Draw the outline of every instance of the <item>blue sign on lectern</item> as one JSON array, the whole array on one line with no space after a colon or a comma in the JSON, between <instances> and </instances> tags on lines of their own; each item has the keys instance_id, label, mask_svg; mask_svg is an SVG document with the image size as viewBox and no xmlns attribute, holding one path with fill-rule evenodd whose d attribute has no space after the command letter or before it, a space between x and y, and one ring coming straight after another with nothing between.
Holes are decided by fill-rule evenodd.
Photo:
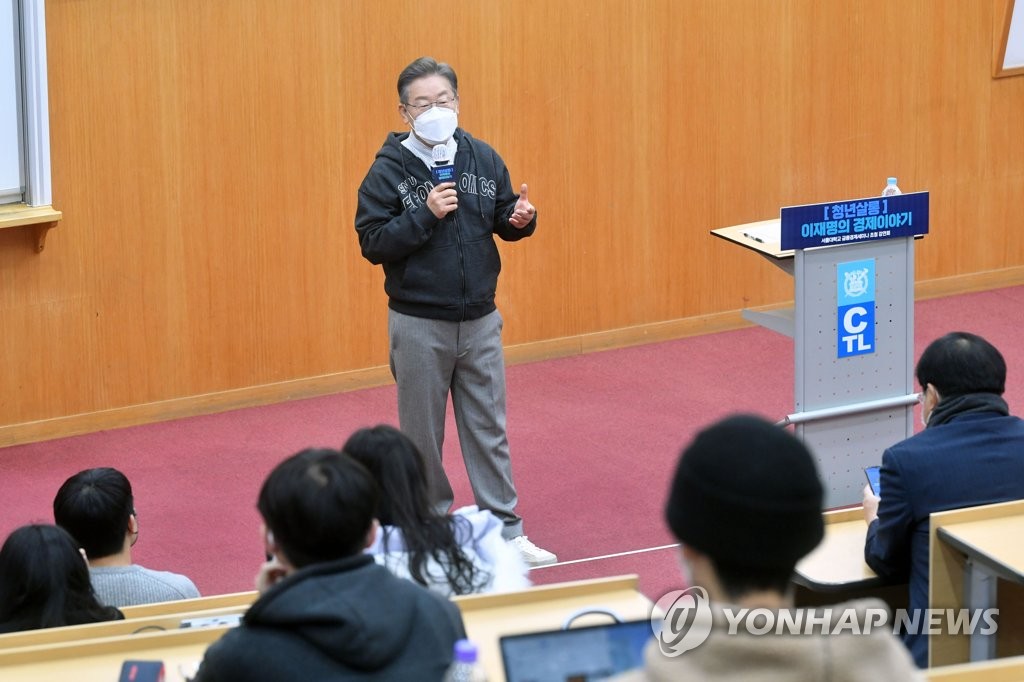
<instances>
[{"instance_id":1,"label":"blue sign on lectern","mask_svg":"<svg viewBox=\"0 0 1024 682\"><path fill-rule=\"evenodd\" d=\"M841 358L867 354L875 352L875 259L837 263L837 357Z\"/></svg>"},{"instance_id":2,"label":"blue sign on lectern","mask_svg":"<svg viewBox=\"0 0 1024 682\"><path fill-rule=\"evenodd\" d=\"M919 192L886 197L877 197L781 208L781 248L785 250L827 246L835 246L873 240L921 235L928 233L929 211L929 192Z\"/></svg>"}]
</instances>

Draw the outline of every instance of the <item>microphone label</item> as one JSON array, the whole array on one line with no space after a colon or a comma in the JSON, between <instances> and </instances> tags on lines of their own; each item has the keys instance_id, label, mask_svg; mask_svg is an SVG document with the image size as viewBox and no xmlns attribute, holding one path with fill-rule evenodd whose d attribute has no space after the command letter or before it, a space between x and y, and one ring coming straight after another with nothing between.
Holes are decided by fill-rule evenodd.
<instances>
[{"instance_id":1,"label":"microphone label","mask_svg":"<svg viewBox=\"0 0 1024 682\"><path fill-rule=\"evenodd\" d=\"M431 172L434 183L438 184L446 182L455 182L455 166L450 164L448 165L435 166L431 168Z\"/></svg>"}]
</instances>

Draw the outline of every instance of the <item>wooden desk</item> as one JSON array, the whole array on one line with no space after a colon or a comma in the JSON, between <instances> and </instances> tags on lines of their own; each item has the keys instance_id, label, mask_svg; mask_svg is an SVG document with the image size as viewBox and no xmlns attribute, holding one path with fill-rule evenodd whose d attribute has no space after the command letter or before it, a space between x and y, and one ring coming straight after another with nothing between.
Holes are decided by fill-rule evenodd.
<instances>
[{"instance_id":1,"label":"wooden desk","mask_svg":"<svg viewBox=\"0 0 1024 682\"><path fill-rule=\"evenodd\" d=\"M244 592L215 595L190 599L179 600L126 607L120 609L127 619L172 615L178 615L227 607L246 609L257 599L258 593L254 590Z\"/></svg>"},{"instance_id":2,"label":"wooden desk","mask_svg":"<svg viewBox=\"0 0 1024 682\"><path fill-rule=\"evenodd\" d=\"M490 682L505 682L499 643L499 636L526 632L559 629L569 616L585 608L603 607L612 610L624 620L649 618L653 603L638 591L638 576L631 575L618 577L539 586L517 592L494 595L474 595L454 599L462 613L468 637L479 645L480 658ZM609 622L608 616L587 616L575 621L574 626Z\"/></svg>"},{"instance_id":3,"label":"wooden desk","mask_svg":"<svg viewBox=\"0 0 1024 682\"><path fill-rule=\"evenodd\" d=\"M776 265L792 275L794 250L781 250L781 222L779 218L766 220L720 228L710 231L713 235L752 250L767 258Z\"/></svg>"},{"instance_id":4,"label":"wooden desk","mask_svg":"<svg viewBox=\"0 0 1024 682\"><path fill-rule=\"evenodd\" d=\"M1013 516L961 523L940 527L936 530L938 538L967 556L968 564L974 564L974 569L980 569L1001 579L1024 584L1024 545L1018 541L1024 536L1024 508Z\"/></svg>"},{"instance_id":5,"label":"wooden desk","mask_svg":"<svg viewBox=\"0 0 1024 682\"><path fill-rule=\"evenodd\" d=\"M454 598L462 613L468 636L478 644L482 661L491 682L504 682L498 639L500 635L560 628L567 617L583 608L600 607L611 609L625 619L648 618L652 603L637 590L638 578L633 575L619 577L540 586L517 592L493 595L478 595ZM87 682L110 682L117 679L122 662L128 659L161 660L165 663L166 682L184 682L180 670L193 668L201 659L207 647L227 631L228 627L211 627L193 630L178 630L106 637L15 647L0 650L0 678L6 682L23 682L45 680ZM579 625L601 622L608 617L580 618Z\"/></svg>"},{"instance_id":6,"label":"wooden desk","mask_svg":"<svg viewBox=\"0 0 1024 682\"><path fill-rule=\"evenodd\" d=\"M218 618L242 615L247 610L247 606L230 606L204 610L157 616L142 617L82 625L39 629L0 635L0 651L27 646L50 645L141 634L149 632L175 631L181 628L182 621L187 619L208 618Z\"/></svg>"},{"instance_id":7,"label":"wooden desk","mask_svg":"<svg viewBox=\"0 0 1024 682\"><path fill-rule=\"evenodd\" d=\"M177 630L185 619L218 617L244 613L258 595L255 591L141 605L121 608L126 620L27 631L0 635L0 650L9 648L129 635L150 631Z\"/></svg>"},{"instance_id":8,"label":"wooden desk","mask_svg":"<svg viewBox=\"0 0 1024 682\"><path fill-rule=\"evenodd\" d=\"M864 561L864 553L867 529L862 506L848 509L824 512L825 534L821 544L797 564L794 582L817 592L838 592L882 585L882 581Z\"/></svg>"},{"instance_id":9,"label":"wooden desk","mask_svg":"<svg viewBox=\"0 0 1024 682\"><path fill-rule=\"evenodd\" d=\"M930 526L930 578L929 607L941 609L973 609L1000 608L998 632L987 636L977 632L971 636L944 634L930 637L929 660L931 666L995 658L998 640L1005 640L1012 648L1014 640L1022 635L1020 623L1016 616L1020 611L1022 593L1020 589L1008 590L1005 599L998 588L1001 579L1006 587L1024 585L1024 552L1019 541L1024 533L1024 501L1015 501L932 514Z\"/></svg>"},{"instance_id":10,"label":"wooden desk","mask_svg":"<svg viewBox=\"0 0 1024 682\"><path fill-rule=\"evenodd\" d=\"M864 561L864 548L867 530L862 507L857 507L825 512L825 535L818 547L798 563L793 579L795 605L804 608L828 606L854 599L872 598L884 600L891 612L907 607L909 595L907 583L889 583L878 577Z\"/></svg>"},{"instance_id":11,"label":"wooden desk","mask_svg":"<svg viewBox=\"0 0 1024 682\"><path fill-rule=\"evenodd\" d=\"M932 682L1018 682L1024 679L1024 656L1018 656L990 661L951 665L925 670L927 681Z\"/></svg>"},{"instance_id":12,"label":"wooden desk","mask_svg":"<svg viewBox=\"0 0 1024 682\"><path fill-rule=\"evenodd\" d=\"M181 670L192 670L201 659L207 647L221 637L230 628L214 627L149 633L7 649L0 651L0 678L6 682L63 682L70 679L79 682L112 682L117 680L123 661L131 659L142 660L160 660L164 662L167 682L185 682Z\"/></svg>"},{"instance_id":13,"label":"wooden desk","mask_svg":"<svg viewBox=\"0 0 1024 682\"><path fill-rule=\"evenodd\" d=\"M789 275L794 276L794 250L782 251L780 246L781 234L781 225L780 218L719 228L711 231L712 235L756 252ZM782 308L744 309L740 312L745 319L791 338L794 337L795 312L793 307Z\"/></svg>"}]
</instances>

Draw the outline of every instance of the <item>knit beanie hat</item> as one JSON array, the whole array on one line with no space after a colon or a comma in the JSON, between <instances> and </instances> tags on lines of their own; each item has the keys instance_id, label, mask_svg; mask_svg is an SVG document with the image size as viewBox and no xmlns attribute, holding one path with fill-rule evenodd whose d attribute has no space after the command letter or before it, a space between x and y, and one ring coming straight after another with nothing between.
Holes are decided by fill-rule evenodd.
<instances>
[{"instance_id":1,"label":"knit beanie hat","mask_svg":"<svg viewBox=\"0 0 1024 682\"><path fill-rule=\"evenodd\" d=\"M787 568L794 565L821 541L824 531L822 514L823 490L812 455L803 443L784 429L755 416L737 414L702 430L683 452L673 480L665 513L669 527L681 542L709 556L712 560L736 566Z\"/></svg>"}]
</instances>

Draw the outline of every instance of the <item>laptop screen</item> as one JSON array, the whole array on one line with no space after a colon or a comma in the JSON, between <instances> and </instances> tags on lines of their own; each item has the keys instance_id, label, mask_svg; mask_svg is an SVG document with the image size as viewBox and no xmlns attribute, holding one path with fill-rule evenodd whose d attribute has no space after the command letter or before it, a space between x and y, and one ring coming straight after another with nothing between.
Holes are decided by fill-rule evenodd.
<instances>
[{"instance_id":1,"label":"laptop screen","mask_svg":"<svg viewBox=\"0 0 1024 682\"><path fill-rule=\"evenodd\" d=\"M643 666L643 649L653 635L651 621L646 619L621 623L613 623L562 630L539 632L504 636L500 638L500 645L507 682L588 682L606 679L617 674Z\"/></svg>"}]
</instances>

